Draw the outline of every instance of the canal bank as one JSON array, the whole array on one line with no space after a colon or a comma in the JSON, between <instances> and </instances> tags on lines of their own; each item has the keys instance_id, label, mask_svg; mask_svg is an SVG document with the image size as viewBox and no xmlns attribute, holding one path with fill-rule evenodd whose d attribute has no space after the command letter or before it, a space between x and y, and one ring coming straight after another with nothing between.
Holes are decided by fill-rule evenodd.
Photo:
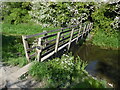
<instances>
[{"instance_id":1,"label":"canal bank","mask_svg":"<svg viewBox=\"0 0 120 90\"><path fill-rule=\"evenodd\" d=\"M112 83L114 87L119 87L120 81L120 76L118 72L120 72L120 68L118 60L119 58L119 53L118 53L119 51L118 50L106 49L104 47L104 49L98 46L92 45L92 44L88 42L84 44L83 44L80 46L79 44L75 45L76 44L72 45L72 47L71 51L72 51L74 56L78 56L83 60L88 62L88 66L86 67L86 71L88 71L90 75L91 75L98 78L99 79L103 79L107 81L108 83Z\"/></svg>"}]
</instances>

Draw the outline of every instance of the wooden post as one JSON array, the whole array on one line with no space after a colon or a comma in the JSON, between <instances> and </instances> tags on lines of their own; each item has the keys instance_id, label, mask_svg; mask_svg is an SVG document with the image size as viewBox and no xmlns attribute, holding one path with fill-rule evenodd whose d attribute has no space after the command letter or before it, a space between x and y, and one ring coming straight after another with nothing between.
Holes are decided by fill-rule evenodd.
<instances>
[{"instance_id":1,"label":"wooden post","mask_svg":"<svg viewBox=\"0 0 120 90\"><path fill-rule=\"evenodd\" d=\"M86 24L83 29L82 37L82 39L86 28Z\"/></svg>"},{"instance_id":2,"label":"wooden post","mask_svg":"<svg viewBox=\"0 0 120 90\"><path fill-rule=\"evenodd\" d=\"M45 32L44 36L48 35L47 34L47 31L44 30L43 32ZM45 42L47 42L47 39L44 39ZM46 47L47 45L48 44L43 45Z\"/></svg>"},{"instance_id":3,"label":"wooden post","mask_svg":"<svg viewBox=\"0 0 120 90\"><path fill-rule=\"evenodd\" d=\"M57 53L59 45L60 36L61 32L58 32L57 35L55 48L55 53Z\"/></svg>"},{"instance_id":4,"label":"wooden post","mask_svg":"<svg viewBox=\"0 0 120 90\"><path fill-rule=\"evenodd\" d=\"M89 30L89 24L86 25L85 36L86 36Z\"/></svg>"},{"instance_id":5,"label":"wooden post","mask_svg":"<svg viewBox=\"0 0 120 90\"><path fill-rule=\"evenodd\" d=\"M71 34L68 46L68 51L70 49L71 43L73 37L74 31L74 27L71 32Z\"/></svg>"},{"instance_id":6,"label":"wooden post","mask_svg":"<svg viewBox=\"0 0 120 90\"><path fill-rule=\"evenodd\" d=\"M41 60L42 48L42 38L38 38L38 46L41 48L37 49L37 61L40 61Z\"/></svg>"},{"instance_id":7,"label":"wooden post","mask_svg":"<svg viewBox=\"0 0 120 90\"><path fill-rule=\"evenodd\" d=\"M81 26L82 28L81 23L80 25L77 38L76 40L76 44L77 43L80 36Z\"/></svg>"},{"instance_id":8,"label":"wooden post","mask_svg":"<svg viewBox=\"0 0 120 90\"><path fill-rule=\"evenodd\" d=\"M62 33L64 29L63 28L61 33L63 34L61 36L63 41L62 42L63 44L64 42L63 38L64 39L63 35L64 37L64 33Z\"/></svg>"},{"instance_id":9,"label":"wooden post","mask_svg":"<svg viewBox=\"0 0 120 90\"><path fill-rule=\"evenodd\" d=\"M90 23L90 31L92 29L93 25L93 23Z\"/></svg>"},{"instance_id":10,"label":"wooden post","mask_svg":"<svg viewBox=\"0 0 120 90\"><path fill-rule=\"evenodd\" d=\"M27 49L29 48L28 43L27 39L26 41L26 36L22 35L22 39L24 47L26 57L29 63L30 59L29 61L29 55Z\"/></svg>"},{"instance_id":11,"label":"wooden post","mask_svg":"<svg viewBox=\"0 0 120 90\"><path fill-rule=\"evenodd\" d=\"M90 25L90 22L87 27L87 31L89 34L90 27L89 29Z\"/></svg>"}]
</instances>

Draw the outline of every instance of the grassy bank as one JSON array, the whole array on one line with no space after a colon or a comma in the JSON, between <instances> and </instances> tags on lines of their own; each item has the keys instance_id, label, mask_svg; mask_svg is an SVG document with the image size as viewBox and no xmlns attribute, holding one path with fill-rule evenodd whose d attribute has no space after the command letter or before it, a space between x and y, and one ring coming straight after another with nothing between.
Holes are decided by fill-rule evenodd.
<instances>
[{"instance_id":1,"label":"grassy bank","mask_svg":"<svg viewBox=\"0 0 120 90\"><path fill-rule=\"evenodd\" d=\"M44 30L52 30L57 28L52 27L46 28L42 28L42 26L30 24L17 24L19 25L6 24L4 23L0 25L0 27L2 30L2 61L7 63L8 64L23 66L27 63L26 61L23 45L21 35L29 35L39 33L43 31Z\"/></svg>"},{"instance_id":2,"label":"grassy bank","mask_svg":"<svg viewBox=\"0 0 120 90\"><path fill-rule=\"evenodd\" d=\"M43 84L42 88L106 88L107 86L106 81L100 80L98 80L88 75L88 74L85 70L85 68L87 64L88 63L84 62L79 58L74 58L73 56L69 55L64 55L60 58L56 58L47 62L40 62L42 63L35 62L31 68L30 67L29 74L35 78L37 79L35 80L39 80L44 83Z\"/></svg>"},{"instance_id":3,"label":"grassy bank","mask_svg":"<svg viewBox=\"0 0 120 90\"><path fill-rule=\"evenodd\" d=\"M99 46L103 48L108 48L109 50L109 48L113 49L117 49L120 48L119 39L119 33L115 33L108 36L104 31L99 31L101 30L97 31L94 35L92 39L92 44Z\"/></svg>"},{"instance_id":4,"label":"grassy bank","mask_svg":"<svg viewBox=\"0 0 120 90\"><path fill-rule=\"evenodd\" d=\"M15 35L19 36L17 35L21 36L19 35L30 35L43 32L45 30L47 31L52 30L60 28L58 27L54 28L56 27L48 27L48 28L40 26L41 25L27 24L19 24L15 25L3 23L1 26L3 27L1 27L2 29L3 34Z\"/></svg>"}]
</instances>

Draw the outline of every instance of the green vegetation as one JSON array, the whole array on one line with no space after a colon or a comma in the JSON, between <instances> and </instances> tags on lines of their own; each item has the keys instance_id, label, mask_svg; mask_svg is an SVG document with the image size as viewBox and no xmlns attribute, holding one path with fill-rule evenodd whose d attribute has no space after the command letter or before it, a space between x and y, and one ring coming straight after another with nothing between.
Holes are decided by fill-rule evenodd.
<instances>
[{"instance_id":1,"label":"green vegetation","mask_svg":"<svg viewBox=\"0 0 120 90\"><path fill-rule=\"evenodd\" d=\"M1 6L2 6L2 16L0 16L0 20L1 19L6 23L15 24L24 23L28 23L31 19L31 17L28 12L31 10L31 6L30 2L3 2Z\"/></svg>"},{"instance_id":2,"label":"green vegetation","mask_svg":"<svg viewBox=\"0 0 120 90\"><path fill-rule=\"evenodd\" d=\"M2 27L2 61L8 63L6 64L18 65L21 67L28 63L25 58L25 55L21 37L21 35L30 35L34 34L39 33L45 30L47 31L59 28L60 27L64 27L75 24L79 23L92 22L94 23L94 25L92 33L94 36L92 40L92 43L99 46L103 47L112 48L119 48L120 46L118 42L118 36L119 30L118 23L119 23L118 19L117 8L116 4L110 4L106 3L106 4L103 3L97 4L89 2L88 3L78 2L80 3L66 2L57 2L59 3L47 2L35 2L33 1L32 3L28 2L8 2L2 3L2 15L0 18L3 22L0 26L1 29ZM46 80L44 87L49 88L51 87L56 88L88 88L103 88L107 87L105 81L98 80L88 75L88 74L85 70L86 64L87 66L86 62L84 62L79 58L74 58L72 55L68 56L64 55L60 58L56 58L47 62L39 62L41 63L35 62L35 63L30 69L29 74L37 79L41 81L45 81ZM43 28L50 25L53 26L59 26L59 27L51 27Z\"/></svg>"},{"instance_id":3,"label":"green vegetation","mask_svg":"<svg viewBox=\"0 0 120 90\"><path fill-rule=\"evenodd\" d=\"M95 10L92 14L92 18L94 23L93 31L92 31L94 35L93 40L92 38L92 43L99 46L109 48L116 48L116 49L120 48L119 41L119 28L118 24L120 23L119 20L118 16L119 18L119 16L117 12L118 10L118 5L116 4L106 4L102 3L98 5L96 5L96 9Z\"/></svg>"},{"instance_id":4,"label":"green vegetation","mask_svg":"<svg viewBox=\"0 0 120 90\"><path fill-rule=\"evenodd\" d=\"M60 26L64 27L73 25L78 24L81 22L85 22L89 20L90 20L91 16L91 14L93 11L94 5L93 7L94 3L95 2L42 2L38 3L33 1L32 11L31 9L30 14L30 15L35 18L32 18L33 21L38 23L44 26L51 26L49 25L56 26Z\"/></svg>"},{"instance_id":5,"label":"green vegetation","mask_svg":"<svg viewBox=\"0 0 120 90\"><path fill-rule=\"evenodd\" d=\"M97 31L94 36L92 40L92 43L95 45L99 46L103 48L109 48L116 49L120 48L120 45L118 40L119 34L117 33L113 35L113 34L110 36L106 35L104 31Z\"/></svg>"},{"instance_id":6,"label":"green vegetation","mask_svg":"<svg viewBox=\"0 0 120 90\"><path fill-rule=\"evenodd\" d=\"M14 25L3 23L1 29L2 27L2 30L3 34L7 34L17 36L26 35L30 35L43 32L45 29L47 31L57 29L61 27L48 27L46 28L39 25L29 24L31 23L26 24L22 24Z\"/></svg>"},{"instance_id":7,"label":"green vegetation","mask_svg":"<svg viewBox=\"0 0 120 90\"><path fill-rule=\"evenodd\" d=\"M69 55L64 55L60 58L56 58L52 60L50 60L47 62L39 62L41 63L35 62L33 65L30 69L29 72L29 74L36 78L37 80L44 81L45 79L46 83L41 87L52 88L103 88L107 87L106 82L101 80L94 79L93 77L89 76L87 72L86 73L85 68L87 64L87 63L82 61L79 57L75 58L73 56Z\"/></svg>"}]
</instances>

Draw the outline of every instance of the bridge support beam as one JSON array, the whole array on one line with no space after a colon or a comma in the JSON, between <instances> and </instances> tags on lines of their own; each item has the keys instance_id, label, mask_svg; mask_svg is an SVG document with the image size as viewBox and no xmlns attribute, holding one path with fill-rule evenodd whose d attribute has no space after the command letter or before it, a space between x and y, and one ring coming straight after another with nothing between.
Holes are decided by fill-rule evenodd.
<instances>
[{"instance_id":1,"label":"bridge support beam","mask_svg":"<svg viewBox=\"0 0 120 90\"><path fill-rule=\"evenodd\" d=\"M38 38L38 47L40 48L37 48L37 61L40 61L41 60L42 48L42 38Z\"/></svg>"},{"instance_id":2,"label":"bridge support beam","mask_svg":"<svg viewBox=\"0 0 120 90\"><path fill-rule=\"evenodd\" d=\"M69 41L68 46L68 50L70 50L71 42L73 37L74 31L74 27L71 32L70 40Z\"/></svg>"},{"instance_id":3,"label":"bridge support beam","mask_svg":"<svg viewBox=\"0 0 120 90\"><path fill-rule=\"evenodd\" d=\"M26 36L22 35L22 39L24 47L26 57L29 63L30 59L29 61L29 55L27 49L29 48L28 43L27 39L26 41Z\"/></svg>"},{"instance_id":4,"label":"bridge support beam","mask_svg":"<svg viewBox=\"0 0 120 90\"><path fill-rule=\"evenodd\" d=\"M57 35L55 48L55 53L57 53L58 49L59 43L61 32L58 32Z\"/></svg>"}]
</instances>

